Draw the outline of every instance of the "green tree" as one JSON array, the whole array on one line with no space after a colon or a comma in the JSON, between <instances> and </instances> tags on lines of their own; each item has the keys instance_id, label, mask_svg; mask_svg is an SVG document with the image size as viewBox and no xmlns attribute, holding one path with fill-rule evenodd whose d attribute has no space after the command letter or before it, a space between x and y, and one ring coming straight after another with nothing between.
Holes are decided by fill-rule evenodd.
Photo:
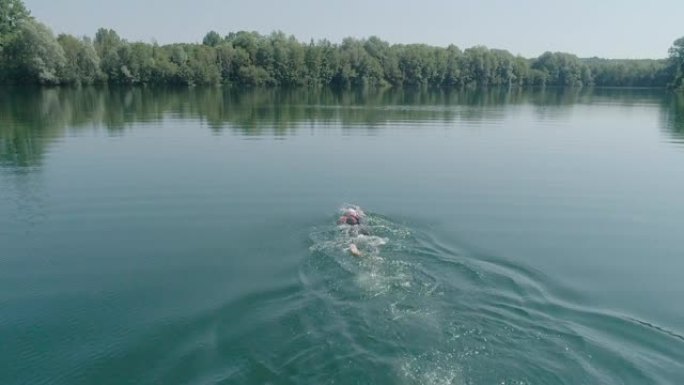
<instances>
[{"instance_id":1,"label":"green tree","mask_svg":"<svg viewBox=\"0 0 684 385\"><path fill-rule=\"evenodd\" d=\"M30 18L30 14L21 0L0 0L0 49L15 36L18 30L20 22L21 22Z\"/></svg>"},{"instance_id":2,"label":"green tree","mask_svg":"<svg viewBox=\"0 0 684 385\"><path fill-rule=\"evenodd\" d=\"M153 77L155 64L154 55L154 47L149 44L137 42L136 43L124 44L118 48L117 54L120 60L120 71L119 78L122 83L135 84L145 84L157 81Z\"/></svg>"},{"instance_id":3,"label":"green tree","mask_svg":"<svg viewBox=\"0 0 684 385\"><path fill-rule=\"evenodd\" d=\"M19 26L21 22L30 19L30 14L21 0L0 0L0 82L9 82L16 81L11 73L13 65L13 60L7 52L3 52L7 46L12 44L19 34Z\"/></svg>"},{"instance_id":4,"label":"green tree","mask_svg":"<svg viewBox=\"0 0 684 385\"><path fill-rule=\"evenodd\" d=\"M125 77L122 73L122 62L119 54L119 50L124 44L124 42L114 30L108 29L100 28L95 35L94 46L97 53L101 61L101 69L103 73L109 81L117 83L122 81Z\"/></svg>"},{"instance_id":5,"label":"green tree","mask_svg":"<svg viewBox=\"0 0 684 385\"><path fill-rule=\"evenodd\" d=\"M218 65L220 70L222 81L228 83L235 78L236 67L235 62L235 51L231 44L227 43L216 47L216 52Z\"/></svg>"},{"instance_id":6,"label":"green tree","mask_svg":"<svg viewBox=\"0 0 684 385\"><path fill-rule=\"evenodd\" d=\"M678 89L684 89L684 37L674 40L673 46L669 50L669 55L670 65L672 73L672 78L671 87Z\"/></svg>"},{"instance_id":7,"label":"green tree","mask_svg":"<svg viewBox=\"0 0 684 385\"><path fill-rule=\"evenodd\" d=\"M317 58L315 62L319 64L315 68L313 64L311 64L308 69L308 73L317 79L318 84L328 85L332 85L340 67L340 58L339 51L336 46L327 40L323 40L308 49L316 51L313 55Z\"/></svg>"},{"instance_id":8,"label":"green tree","mask_svg":"<svg viewBox=\"0 0 684 385\"><path fill-rule=\"evenodd\" d=\"M115 31L111 29L100 28L96 33L94 42L94 46L98 55L102 57L106 56L109 53L118 49L122 45L123 41Z\"/></svg>"},{"instance_id":9,"label":"green tree","mask_svg":"<svg viewBox=\"0 0 684 385\"><path fill-rule=\"evenodd\" d=\"M218 33L214 31L211 31L207 33L203 39L203 44L208 46L215 47L222 43L223 39L221 37Z\"/></svg>"},{"instance_id":10,"label":"green tree","mask_svg":"<svg viewBox=\"0 0 684 385\"><path fill-rule=\"evenodd\" d=\"M308 76L306 61L305 47L292 36L287 36L281 32L277 32L270 35L265 45L270 48L267 50L270 54L270 60L262 64L262 60L258 58L257 64L271 73L273 78L279 85L290 86L304 85Z\"/></svg>"},{"instance_id":11,"label":"green tree","mask_svg":"<svg viewBox=\"0 0 684 385\"><path fill-rule=\"evenodd\" d=\"M464 84L474 86L484 86L497 85L498 81L496 77L497 64L494 56L487 47L481 46L476 46L465 50L463 56Z\"/></svg>"},{"instance_id":12,"label":"green tree","mask_svg":"<svg viewBox=\"0 0 684 385\"><path fill-rule=\"evenodd\" d=\"M151 46L152 52L152 59L154 64L152 68L152 78L154 83L167 84L172 84L177 82L179 69L178 65L171 60L170 53L167 47L162 47L155 43Z\"/></svg>"},{"instance_id":13,"label":"green tree","mask_svg":"<svg viewBox=\"0 0 684 385\"><path fill-rule=\"evenodd\" d=\"M85 84L91 84L102 79L102 74L100 70L100 60L95 50L91 41L87 38L79 39L70 35L62 34L56 39L64 51L65 59L65 64L61 76L62 82L68 83Z\"/></svg>"},{"instance_id":14,"label":"green tree","mask_svg":"<svg viewBox=\"0 0 684 385\"><path fill-rule=\"evenodd\" d=\"M413 86L418 86L427 85L429 81L430 63L429 55L426 53L427 46L418 44L413 44L409 45L401 45L393 47L397 50L398 65L401 72L404 85Z\"/></svg>"},{"instance_id":15,"label":"green tree","mask_svg":"<svg viewBox=\"0 0 684 385\"><path fill-rule=\"evenodd\" d=\"M462 54L461 50L454 45L449 45L445 51L444 62L445 60L444 76L442 86L450 88L458 87L462 85L462 70L460 64L460 58Z\"/></svg>"},{"instance_id":16,"label":"green tree","mask_svg":"<svg viewBox=\"0 0 684 385\"><path fill-rule=\"evenodd\" d=\"M532 64L531 68L540 71L547 75L547 84L559 86L569 86L573 87L577 86L588 85L592 83L591 72L587 66L579 60L577 56L571 54L556 52L555 53L547 52L536 59Z\"/></svg>"},{"instance_id":17,"label":"green tree","mask_svg":"<svg viewBox=\"0 0 684 385\"><path fill-rule=\"evenodd\" d=\"M216 51L213 48L201 45L189 45L186 49L189 54L188 66L190 71L191 76L188 85L206 85L217 84L221 82L221 71L217 61Z\"/></svg>"},{"instance_id":18,"label":"green tree","mask_svg":"<svg viewBox=\"0 0 684 385\"><path fill-rule=\"evenodd\" d=\"M256 32L239 31L234 33L232 32L227 36L225 40L232 43L235 48L240 48L248 53L251 61L254 62L256 61L256 54L259 46L259 42L262 38L260 34Z\"/></svg>"},{"instance_id":19,"label":"green tree","mask_svg":"<svg viewBox=\"0 0 684 385\"><path fill-rule=\"evenodd\" d=\"M64 52L50 30L44 25L31 19L25 19L18 23L17 37L8 44L3 51L3 55L7 61L5 68L11 81L22 83L59 84L61 80L59 76L66 62Z\"/></svg>"},{"instance_id":20,"label":"green tree","mask_svg":"<svg viewBox=\"0 0 684 385\"><path fill-rule=\"evenodd\" d=\"M226 83L248 86L300 86L309 85L352 86L423 86L447 88L502 86L551 86L572 87L596 84L602 86L667 86L684 89L684 38L674 41L668 60L632 60L580 59L572 54L546 52L537 58L528 60L504 50L477 46L461 51L457 46L437 47L422 44L392 45L374 36L367 39L345 38L340 45L323 40L306 44L280 31L266 35L244 31L232 32L223 38L215 31L208 32L200 44L173 44L162 46L140 42L127 42L111 29L98 29L93 42L62 34L56 40L49 29L33 19L21 0L0 0L0 82L17 82L46 84L106 82L124 84L183 84L188 85Z\"/></svg>"}]
</instances>

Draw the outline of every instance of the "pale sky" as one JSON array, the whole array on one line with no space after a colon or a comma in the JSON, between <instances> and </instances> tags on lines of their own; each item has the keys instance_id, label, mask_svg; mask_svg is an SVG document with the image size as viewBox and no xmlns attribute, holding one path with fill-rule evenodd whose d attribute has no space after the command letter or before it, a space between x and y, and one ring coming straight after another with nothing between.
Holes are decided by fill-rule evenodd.
<instances>
[{"instance_id":1,"label":"pale sky","mask_svg":"<svg viewBox=\"0 0 684 385\"><path fill-rule=\"evenodd\" d=\"M101 1L86 0L23 0L34 16L57 32L93 36L99 27L112 28L129 41L157 41L161 44L175 42L199 42L208 31L215 30L222 35L232 31L247 30L266 34L278 29L303 41L325 38L338 43L346 36L367 37L374 35L392 43L425 43L442 47L452 43L463 49L476 45L505 49L527 57L535 57L546 51L572 52L582 57L598 56L609 58L664 58L674 39L684 36L684 0L657 0L647 1L625 0L517 0L417 0L413 1L365 0L324 1L320 0L253 0L247 1L225 0L126 0Z\"/></svg>"}]
</instances>

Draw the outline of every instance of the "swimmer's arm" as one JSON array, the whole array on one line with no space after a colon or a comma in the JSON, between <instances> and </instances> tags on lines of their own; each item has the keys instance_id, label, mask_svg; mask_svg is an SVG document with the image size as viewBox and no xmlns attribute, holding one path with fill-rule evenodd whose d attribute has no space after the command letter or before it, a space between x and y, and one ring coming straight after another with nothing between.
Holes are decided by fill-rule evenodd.
<instances>
[{"instance_id":1,"label":"swimmer's arm","mask_svg":"<svg viewBox=\"0 0 684 385\"><path fill-rule=\"evenodd\" d=\"M359 250L356 245L352 243L349 248L350 253L355 256L359 257L363 255L362 254Z\"/></svg>"}]
</instances>

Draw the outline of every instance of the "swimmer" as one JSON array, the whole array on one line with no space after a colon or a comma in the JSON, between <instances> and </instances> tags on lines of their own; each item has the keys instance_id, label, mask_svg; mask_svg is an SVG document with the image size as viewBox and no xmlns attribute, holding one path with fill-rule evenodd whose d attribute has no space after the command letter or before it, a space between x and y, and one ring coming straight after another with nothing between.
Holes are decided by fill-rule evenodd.
<instances>
[{"instance_id":1,"label":"swimmer","mask_svg":"<svg viewBox=\"0 0 684 385\"><path fill-rule=\"evenodd\" d=\"M361 222L365 215L361 209L348 208L344 212L342 216L338 219L337 224L340 225L347 225L351 226L350 231L352 235L356 236L360 233L363 234L367 234L367 230L361 228ZM349 250L351 254L358 257L362 256L362 254L358 248L355 243L352 242L349 247Z\"/></svg>"},{"instance_id":2,"label":"swimmer","mask_svg":"<svg viewBox=\"0 0 684 385\"><path fill-rule=\"evenodd\" d=\"M358 210L351 208L345 210L342 216L337 221L338 225L347 224L352 226L356 225L360 225L361 220L364 213L360 210Z\"/></svg>"}]
</instances>

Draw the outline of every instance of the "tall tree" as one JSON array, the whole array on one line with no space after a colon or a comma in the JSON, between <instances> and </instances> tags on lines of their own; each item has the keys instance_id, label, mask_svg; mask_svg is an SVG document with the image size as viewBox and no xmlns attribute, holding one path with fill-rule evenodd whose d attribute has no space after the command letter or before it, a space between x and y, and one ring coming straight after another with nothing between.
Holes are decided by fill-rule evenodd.
<instances>
[{"instance_id":1,"label":"tall tree","mask_svg":"<svg viewBox=\"0 0 684 385\"><path fill-rule=\"evenodd\" d=\"M62 72L61 79L64 83L91 84L102 79L102 75L100 68L100 60L91 42L88 38L80 39L70 35L60 34L57 39L63 50L66 59L65 66Z\"/></svg>"},{"instance_id":2,"label":"tall tree","mask_svg":"<svg viewBox=\"0 0 684 385\"><path fill-rule=\"evenodd\" d=\"M11 41L4 50L4 54L9 59L10 63L6 65L7 72L14 82L48 84L57 84L61 82L60 75L66 62L64 52L50 30L44 25L31 19L26 19L19 22L17 38Z\"/></svg>"},{"instance_id":3,"label":"tall tree","mask_svg":"<svg viewBox=\"0 0 684 385\"><path fill-rule=\"evenodd\" d=\"M674 44L669 50L670 60L672 71L673 80L671 84L672 87L678 89L684 89L684 37L675 40Z\"/></svg>"},{"instance_id":4,"label":"tall tree","mask_svg":"<svg viewBox=\"0 0 684 385\"><path fill-rule=\"evenodd\" d=\"M223 40L220 35L216 32L215 31L211 31L207 33L203 39L203 44L208 46L215 47L219 45Z\"/></svg>"},{"instance_id":5,"label":"tall tree","mask_svg":"<svg viewBox=\"0 0 684 385\"><path fill-rule=\"evenodd\" d=\"M100 28L95 35L94 47L101 61L101 69L102 71L109 81L117 83L121 82L127 77L122 72L122 61L119 52L120 48L124 46L124 42L115 31L110 29Z\"/></svg>"},{"instance_id":6,"label":"tall tree","mask_svg":"<svg viewBox=\"0 0 684 385\"><path fill-rule=\"evenodd\" d=\"M2 46L6 39L8 39L17 32L20 22L29 18L30 14L21 0L0 0L0 46Z\"/></svg>"},{"instance_id":7,"label":"tall tree","mask_svg":"<svg viewBox=\"0 0 684 385\"><path fill-rule=\"evenodd\" d=\"M3 52L17 37L19 33L19 26L21 22L30 18L30 14L21 0L0 0L0 82L7 82L14 81L10 72L13 65L13 59L9 57L8 52Z\"/></svg>"},{"instance_id":8,"label":"tall tree","mask_svg":"<svg viewBox=\"0 0 684 385\"><path fill-rule=\"evenodd\" d=\"M591 72L587 66L579 60L577 56L571 54L558 52L546 52L536 59L532 64L531 68L546 74L548 84L558 86L568 86L573 87L577 86L588 85L592 83Z\"/></svg>"}]
</instances>

